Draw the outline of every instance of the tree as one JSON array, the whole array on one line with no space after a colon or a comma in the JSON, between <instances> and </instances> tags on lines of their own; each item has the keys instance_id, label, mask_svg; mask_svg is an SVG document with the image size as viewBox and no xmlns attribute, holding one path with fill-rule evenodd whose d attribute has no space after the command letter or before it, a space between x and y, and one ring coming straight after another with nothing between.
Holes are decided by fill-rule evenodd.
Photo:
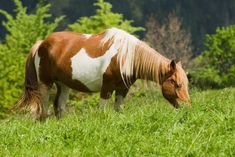
<instances>
[{"instance_id":1,"label":"tree","mask_svg":"<svg viewBox=\"0 0 235 157\"><path fill-rule=\"evenodd\" d=\"M56 18L54 22L45 22L52 16L48 12L51 5L43 5L41 2L37 5L35 13L27 14L27 8L22 6L22 2L19 0L14 0L16 7L15 12L17 16L14 17L4 10L0 10L0 14L3 14L6 18L7 21L3 22L4 27L8 33L4 41L0 45L0 72L0 106L6 108L13 106L19 98L22 91L23 86L24 74L24 66L27 55L31 47L37 40L42 39L49 34L56 28L63 18L63 17Z\"/></svg>"},{"instance_id":2,"label":"tree","mask_svg":"<svg viewBox=\"0 0 235 157\"><path fill-rule=\"evenodd\" d=\"M94 5L98 7L98 8L95 15L88 17L82 17L77 20L74 24L71 24L68 26L70 30L78 32L87 33L97 33L103 31L108 28L113 27L115 27L126 30L127 31L130 33L136 33L134 32L145 30L141 27L137 27L131 26L131 25L133 21L129 20L125 20L123 19L123 15L118 13L114 13L111 11L112 7L112 6L110 3L106 2L103 1L105 0L98 0Z\"/></svg>"},{"instance_id":3,"label":"tree","mask_svg":"<svg viewBox=\"0 0 235 157\"><path fill-rule=\"evenodd\" d=\"M151 44L157 51L169 58L172 59L180 60L186 68L189 64L191 60L192 54L191 37L190 33L186 32L182 27L182 25L181 21L177 16L175 12L171 12L165 20L164 24L161 24L155 20L155 17L151 16L149 18L146 24L147 32L145 38L145 40Z\"/></svg>"}]
</instances>

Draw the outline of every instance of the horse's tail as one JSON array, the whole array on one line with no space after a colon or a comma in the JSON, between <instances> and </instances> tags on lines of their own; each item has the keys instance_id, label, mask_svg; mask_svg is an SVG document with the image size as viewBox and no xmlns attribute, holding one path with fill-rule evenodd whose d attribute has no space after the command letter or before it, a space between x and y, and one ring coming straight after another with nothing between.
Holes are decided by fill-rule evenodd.
<instances>
[{"instance_id":1,"label":"horse's tail","mask_svg":"<svg viewBox=\"0 0 235 157\"><path fill-rule=\"evenodd\" d=\"M34 59L35 61L35 54L36 54L39 47L43 41L41 40L40 40L36 42L31 49L29 54L27 58L25 69L25 74L24 93L23 95L14 108L20 110L25 109L29 109L35 118L39 117L37 116L40 115L41 115L42 111L40 95L40 93L38 89L38 85L39 87L35 65Z\"/></svg>"}]
</instances>

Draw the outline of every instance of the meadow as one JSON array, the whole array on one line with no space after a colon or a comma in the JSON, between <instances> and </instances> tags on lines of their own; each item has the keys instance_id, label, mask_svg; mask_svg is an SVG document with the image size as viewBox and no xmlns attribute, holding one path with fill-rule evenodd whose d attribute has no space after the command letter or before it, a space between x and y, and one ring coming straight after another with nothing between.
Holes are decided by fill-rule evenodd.
<instances>
[{"instance_id":1,"label":"meadow","mask_svg":"<svg viewBox=\"0 0 235 157\"><path fill-rule=\"evenodd\" d=\"M97 106L98 100L98 94L94 94L79 101L69 101L69 108L64 118L60 120L56 120L54 116L50 116L45 122L34 122L26 114L17 114L0 121L0 156L84 156L182 156L235 156L235 88L229 88L214 90L201 90L192 88L190 91L192 102L192 107L183 107L176 110L162 97L160 92L154 88L150 87L137 87L128 94L122 111L118 113L114 111L110 103L104 111L100 111Z\"/></svg>"}]
</instances>

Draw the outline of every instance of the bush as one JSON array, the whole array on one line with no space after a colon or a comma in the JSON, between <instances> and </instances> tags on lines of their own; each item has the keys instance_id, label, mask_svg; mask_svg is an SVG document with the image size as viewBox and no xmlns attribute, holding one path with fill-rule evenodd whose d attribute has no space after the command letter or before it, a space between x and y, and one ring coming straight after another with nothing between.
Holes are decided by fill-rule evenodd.
<instances>
[{"instance_id":1,"label":"bush","mask_svg":"<svg viewBox=\"0 0 235 157\"><path fill-rule=\"evenodd\" d=\"M218 88L222 86L222 82L220 77L218 71L213 68L207 67L209 68L202 68L195 70L191 71L189 75L191 77L192 81L193 85L195 85L201 88Z\"/></svg>"},{"instance_id":2,"label":"bush","mask_svg":"<svg viewBox=\"0 0 235 157\"><path fill-rule=\"evenodd\" d=\"M135 32L144 30L145 29L141 27L137 27L131 26L131 25L133 21L131 20L125 20L123 19L123 15L118 13L114 13L111 11L112 7L113 6L109 3L102 0L98 0L94 5L98 7L98 8L95 15L88 17L82 17L79 19L73 24L71 24L68 26L69 30L85 33L97 33L103 31L108 28L112 27L116 27L127 31L130 33L135 33Z\"/></svg>"},{"instance_id":3,"label":"bush","mask_svg":"<svg viewBox=\"0 0 235 157\"><path fill-rule=\"evenodd\" d=\"M194 60L195 66L196 64L196 69L193 73L193 77L196 78L197 83L202 82L206 83L205 85L209 82L214 82L215 84L210 87L215 87L234 86L235 84L235 29L235 25L232 25L232 26L220 28L217 29L215 34L206 36L205 45L205 51L198 57Z\"/></svg>"},{"instance_id":4,"label":"bush","mask_svg":"<svg viewBox=\"0 0 235 157\"><path fill-rule=\"evenodd\" d=\"M21 0L14 0L16 7L15 11L17 15L14 17L5 11L0 9L0 13L4 15L7 21L2 23L8 33L4 41L0 45L0 72L0 108L9 108L13 106L20 97L23 88L24 76L24 68L26 57L29 51L32 46L37 40L42 39L49 34L53 32L63 18L63 17L56 18L54 22L47 22L45 21L52 16L48 12L50 5L44 5L41 3L37 5L35 13L27 14L27 8L22 6Z\"/></svg>"}]
</instances>

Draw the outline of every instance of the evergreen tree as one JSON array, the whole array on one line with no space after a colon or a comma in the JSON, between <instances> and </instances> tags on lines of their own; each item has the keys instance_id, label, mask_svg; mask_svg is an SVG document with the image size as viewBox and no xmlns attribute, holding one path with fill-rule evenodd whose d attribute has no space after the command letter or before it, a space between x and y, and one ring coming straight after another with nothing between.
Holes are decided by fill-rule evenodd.
<instances>
[{"instance_id":1,"label":"evergreen tree","mask_svg":"<svg viewBox=\"0 0 235 157\"><path fill-rule=\"evenodd\" d=\"M98 0L94 5L98 7L98 8L95 15L88 17L82 17L77 20L74 24L71 24L68 26L70 30L78 32L87 33L97 33L103 31L108 28L112 27L116 27L127 31L130 33L136 33L134 32L145 30L141 27L135 27L131 25L133 21L129 20L125 20L123 19L123 15L118 13L114 13L111 11L112 7L113 6L109 3L102 0Z\"/></svg>"}]
</instances>

